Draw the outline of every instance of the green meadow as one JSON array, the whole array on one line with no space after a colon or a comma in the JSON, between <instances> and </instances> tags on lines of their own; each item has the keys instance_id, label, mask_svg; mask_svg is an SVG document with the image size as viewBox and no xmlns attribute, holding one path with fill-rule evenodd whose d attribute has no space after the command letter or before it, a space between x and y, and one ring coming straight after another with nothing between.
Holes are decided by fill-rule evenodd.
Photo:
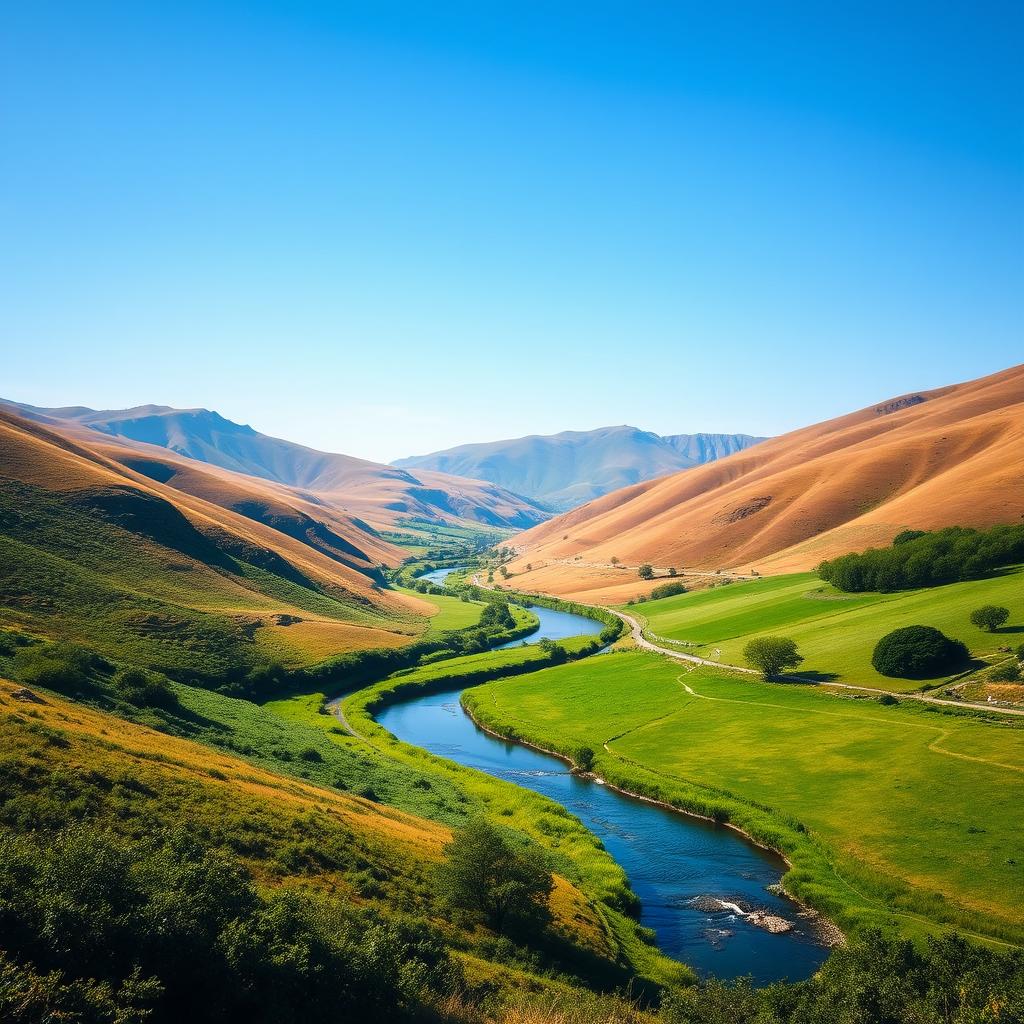
<instances>
[{"instance_id":1,"label":"green meadow","mask_svg":"<svg viewBox=\"0 0 1024 1024\"><path fill-rule=\"evenodd\" d=\"M990 578L898 593L843 594L811 573L768 577L638 604L630 609L645 620L647 636L686 642L694 647L679 648L732 665L743 666L742 648L752 637L776 634L792 638L805 658L799 674L819 674L834 681L899 691L920 689L921 681L891 679L877 674L870 664L874 646L883 635L901 626L930 625L965 643L975 656L986 660L997 656L999 646L1019 644L1024 636L1024 572L1020 567ZM969 612L983 604L1003 605L1012 612L1006 628L990 634L970 624Z\"/></svg>"},{"instance_id":2,"label":"green meadow","mask_svg":"<svg viewBox=\"0 0 1024 1024\"><path fill-rule=\"evenodd\" d=\"M1024 943L1024 720L993 720L959 711L944 712L909 700L887 707L874 698L796 684L766 684L704 668L689 671L654 654L618 653L486 684L467 693L463 700L477 719L503 733L572 755L584 745L596 751L595 773L629 789L738 826L786 855L792 865L785 886L850 930L872 925L893 926L911 936L952 926L995 941Z\"/></svg>"},{"instance_id":3,"label":"green meadow","mask_svg":"<svg viewBox=\"0 0 1024 1024\"><path fill-rule=\"evenodd\" d=\"M435 606L437 611L429 616L428 634L463 629L477 625L484 607L484 603L463 601L459 598L440 594L420 594L412 590L395 586L396 591L421 600Z\"/></svg>"}]
</instances>

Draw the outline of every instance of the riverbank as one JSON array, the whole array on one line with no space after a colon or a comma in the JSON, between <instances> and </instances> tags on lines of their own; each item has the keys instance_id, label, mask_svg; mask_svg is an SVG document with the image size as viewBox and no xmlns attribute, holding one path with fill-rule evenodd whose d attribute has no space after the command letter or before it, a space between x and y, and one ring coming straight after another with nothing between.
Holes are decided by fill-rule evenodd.
<instances>
[{"instance_id":1,"label":"riverbank","mask_svg":"<svg viewBox=\"0 0 1024 1024\"><path fill-rule=\"evenodd\" d=\"M616 952L622 983L646 988L693 983L696 974L685 964L665 956L652 944L653 938L638 922L638 898L631 888L625 872L590 830L558 803L518 784L480 772L401 740L378 723L374 716L393 704L407 700L413 693L430 694L462 686L463 674L480 670L482 662L504 661L509 665L533 661L540 653L537 645L527 645L432 665L384 680L330 703L329 708L353 731L353 742L364 744L378 755L414 769L427 780L436 778L464 793L466 806L528 837L548 852L554 868L586 894L603 925L606 939ZM559 641L569 652L591 645L591 636Z\"/></svg>"},{"instance_id":2,"label":"riverbank","mask_svg":"<svg viewBox=\"0 0 1024 1024\"><path fill-rule=\"evenodd\" d=\"M666 801L637 792L603 777L595 771L582 769L569 754L524 738L511 729L503 732L485 720L478 710L474 712L474 703L467 690L459 694L461 708L477 728L497 740L517 744L547 755L564 763L579 777L608 788L626 798L657 807L671 813L732 830L749 844L779 858L789 873L794 866L784 852L763 843L739 825L696 812ZM786 890L784 877L778 884L778 893L791 901L797 914L807 919L822 945L830 947L846 944L846 935L836 924ZM722 909L736 908L741 915L751 913L719 899ZM792 922L772 915L764 915L774 921L785 920L791 928Z\"/></svg>"},{"instance_id":3,"label":"riverbank","mask_svg":"<svg viewBox=\"0 0 1024 1024\"><path fill-rule=\"evenodd\" d=\"M625 790L741 829L756 841L781 852L792 866L785 879L786 892L851 934L870 927L889 927L913 939L954 929L999 946L1020 944L1024 935L1016 910L1024 901L1024 887L1017 860L1021 768L1013 755L1019 730L1010 723L997 727L916 704L892 707L815 688L764 684L698 667L680 676L680 667L644 653L609 654L582 671L571 666L496 687L488 684L465 695L475 719L503 736L515 736L570 757L583 744L595 749L593 772ZM935 843L916 842L924 833L935 837ZM959 786L949 791L952 771Z\"/></svg>"}]
</instances>

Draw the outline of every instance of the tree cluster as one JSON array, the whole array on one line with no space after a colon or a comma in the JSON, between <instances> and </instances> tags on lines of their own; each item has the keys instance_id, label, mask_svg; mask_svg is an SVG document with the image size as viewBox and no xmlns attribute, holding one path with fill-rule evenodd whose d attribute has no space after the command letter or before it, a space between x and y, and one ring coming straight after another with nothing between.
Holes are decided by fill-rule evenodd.
<instances>
[{"instance_id":1,"label":"tree cluster","mask_svg":"<svg viewBox=\"0 0 1024 1024\"><path fill-rule=\"evenodd\" d=\"M847 592L879 591L887 592L931 586L970 579L995 569L1024 562L1024 525L994 526L987 530L953 527L932 532L907 531L897 536L891 547L848 554L822 563L818 568L819 575L838 589Z\"/></svg>"}]
</instances>

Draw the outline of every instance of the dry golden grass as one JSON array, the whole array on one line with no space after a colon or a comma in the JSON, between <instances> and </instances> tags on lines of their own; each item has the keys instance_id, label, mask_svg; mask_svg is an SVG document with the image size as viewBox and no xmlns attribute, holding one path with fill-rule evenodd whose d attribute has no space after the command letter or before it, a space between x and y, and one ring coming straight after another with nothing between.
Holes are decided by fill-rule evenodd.
<instances>
[{"instance_id":1,"label":"dry golden grass","mask_svg":"<svg viewBox=\"0 0 1024 1024\"><path fill-rule=\"evenodd\" d=\"M333 510L325 524L354 546L364 545L368 558L349 557L347 563L306 542L215 502L268 505L269 515L289 512L263 481L189 463L152 446L138 445L128 450L111 443L93 444L83 428L59 432L4 411L0 415L0 480L33 485L51 491L58 497L73 492L117 487L169 502L202 533L227 535L233 543L277 554L319 586L342 589L364 602L368 611L378 611L382 617L405 619L424 614L416 602L403 595L375 588L373 581L359 569L369 567L377 557L395 564L404 556L398 549L358 527ZM164 484L114 460L113 455L138 460L140 447L160 455L148 460L173 474ZM266 608L286 613L296 611L280 602L266 601ZM175 486L179 471L190 489L180 490ZM290 514L307 512L298 501Z\"/></svg>"},{"instance_id":2,"label":"dry golden grass","mask_svg":"<svg viewBox=\"0 0 1024 1024\"><path fill-rule=\"evenodd\" d=\"M602 584L583 563L607 564L613 555L632 567L649 561L657 567L756 570L773 573L806 569L835 554L888 542L900 529L1019 522L1024 512L1024 365L986 378L898 399L773 439L714 463L620 490L520 535L515 542L522 552L510 569L519 574L527 563L547 563L542 590L617 601L626 588Z\"/></svg>"},{"instance_id":3,"label":"dry golden grass","mask_svg":"<svg viewBox=\"0 0 1024 1024\"><path fill-rule=\"evenodd\" d=\"M278 625L272 619L255 631L256 644L274 659L287 667L299 666L323 660L334 655L351 651L372 648L398 647L407 644L411 638L409 633L360 626L328 619L307 619L288 625Z\"/></svg>"}]
</instances>

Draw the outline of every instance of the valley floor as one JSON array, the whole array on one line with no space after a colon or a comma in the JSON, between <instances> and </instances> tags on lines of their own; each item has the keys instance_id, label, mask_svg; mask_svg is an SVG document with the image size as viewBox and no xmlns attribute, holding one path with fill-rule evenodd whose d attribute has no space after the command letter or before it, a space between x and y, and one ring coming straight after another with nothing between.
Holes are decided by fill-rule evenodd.
<instances>
[{"instance_id":1,"label":"valley floor","mask_svg":"<svg viewBox=\"0 0 1024 1024\"><path fill-rule=\"evenodd\" d=\"M895 706L825 688L757 682L706 668L687 668L651 653L619 653L482 686L465 696L472 713L491 728L567 753L586 745L596 751L595 773L624 787L736 825L786 854L793 866L786 888L849 928L895 922L911 936L953 926L999 943L1024 943L1024 724L1016 720L984 721L970 714L903 702Z\"/></svg>"}]
</instances>

